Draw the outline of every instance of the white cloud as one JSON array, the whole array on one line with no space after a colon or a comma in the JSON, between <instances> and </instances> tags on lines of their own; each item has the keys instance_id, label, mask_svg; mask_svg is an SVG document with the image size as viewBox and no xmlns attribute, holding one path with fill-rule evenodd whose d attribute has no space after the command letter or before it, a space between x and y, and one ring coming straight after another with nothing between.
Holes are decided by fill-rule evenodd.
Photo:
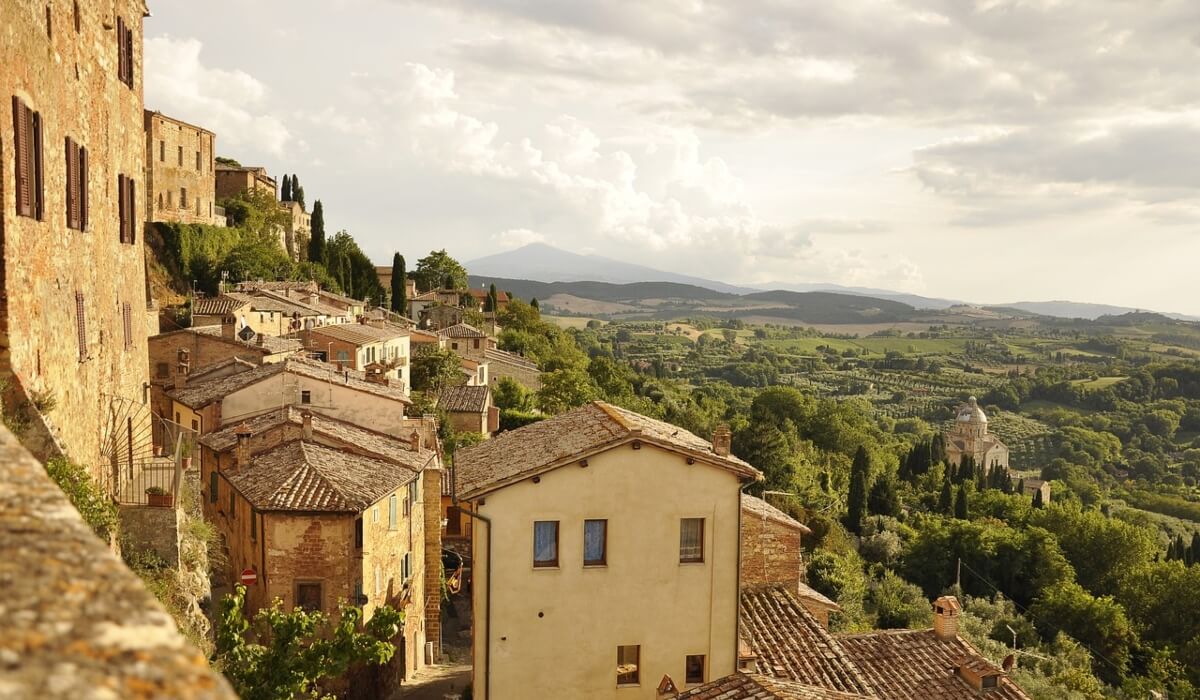
<instances>
[{"instance_id":1,"label":"white cloud","mask_svg":"<svg viewBox=\"0 0 1200 700\"><path fill-rule=\"evenodd\" d=\"M490 236L490 240L501 249L513 249L534 243L541 243L546 241L546 237L542 234L528 229L509 229Z\"/></svg>"},{"instance_id":2,"label":"white cloud","mask_svg":"<svg viewBox=\"0 0 1200 700\"><path fill-rule=\"evenodd\" d=\"M267 86L243 70L228 71L205 66L201 60L202 42L196 39L159 36L145 41L145 100L147 108L160 110L169 115L200 125L218 134L218 151L250 147L276 155L282 154L293 137L280 119L270 113Z\"/></svg>"}]
</instances>

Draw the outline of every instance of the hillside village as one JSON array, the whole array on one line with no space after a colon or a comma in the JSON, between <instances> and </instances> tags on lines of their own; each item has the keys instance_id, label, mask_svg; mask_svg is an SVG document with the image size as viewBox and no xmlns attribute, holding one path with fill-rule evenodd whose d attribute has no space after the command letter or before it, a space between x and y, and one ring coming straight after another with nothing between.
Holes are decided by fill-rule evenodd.
<instances>
[{"instance_id":1,"label":"hillside village","mask_svg":"<svg viewBox=\"0 0 1200 700\"><path fill-rule=\"evenodd\" d=\"M0 119L0 313L3 426L0 430L0 612L0 697L99 697L614 698L741 700L1194 697L1200 658L1200 505L1200 383L1195 370L1200 333L1193 324L1151 315L1068 321L1003 309L916 310L898 302L821 292L659 296L620 285L560 286L476 276L441 249L414 260L371 261L347 232L325 235L338 213L308 202L298 177L243 165L220 149L221 134L143 102L143 0L107 4L6 2L0 81L12 116Z\"/></svg>"}]
</instances>

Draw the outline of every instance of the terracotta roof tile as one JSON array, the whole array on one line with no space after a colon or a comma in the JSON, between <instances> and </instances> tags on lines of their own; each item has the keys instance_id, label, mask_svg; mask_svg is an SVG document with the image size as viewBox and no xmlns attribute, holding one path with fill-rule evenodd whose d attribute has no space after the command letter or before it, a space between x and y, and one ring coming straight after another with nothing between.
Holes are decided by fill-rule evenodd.
<instances>
[{"instance_id":1,"label":"terracotta roof tile","mask_svg":"<svg viewBox=\"0 0 1200 700\"><path fill-rule=\"evenodd\" d=\"M438 398L437 404L439 408L452 413L460 412L475 413L482 413L487 410L490 403L490 388L486 386L453 386L443 389Z\"/></svg>"},{"instance_id":2,"label":"terracotta roof tile","mask_svg":"<svg viewBox=\"0 0 1200 700\"><path fill-rule=\"evenodd\" d=\"M863 700L871 697L865 695L843 692L765 676L757 674L736 673L700 686L687 690L677 696L681 700Z\"/></svg>"},{"instance_id":3,"label":"terracotta roof tile","mask_svg":"<svg viewBox=\"0 0 1200 700\"><path fill-rule=\"evenodd\" d=\"M257 509L268 511L288 511L361 512L384 496L417 477L416 471L393 463L297 440L253 456L248 465L225 473L227 480Z\"/></svg>"},{"instance_id":4,"label":"terracotta roof tile","mask_svg":"<svg viewBox=\"0 0 1200 700\"><path fill-rule=\"evenodd\" d=\"M445 338L486 338L486 334L470 325L463 323L459 323L438 331L439 336Z\"/></svg>"},{"instance_id":5,"label":"terracotta roof tile","mask_svg":"<svg viewBox=\"0 0 1200 700\"><path fill-rule=\"evenodd\" d=\"M198 381L183 388L167 392L168 396L192 408L199 408L281 372L288 372L323 381L330 381L341 386L407 403L412 403L401 388L367 381L363 372L349 369L338 370L335 366L301 357L289 357L279 362L266 364L259 367L228 376Z\"/></svg>"},{"instance_id":6,"label":"terracotta roof tile","mask_svg":"<svg viewBox=\"0 0 1200 700\"><path fill-rule=\"evenodd\" d=\"M228 340L222 337L222 329L220 325L194 327L186 330L193 332L217 338L230 343L236 343L241 347L255 349L265 354L274 354L299 351L303 348L298 340L269 335L262 335L263 344L259 346L257 337L249 341L243 341L239 339Z\"/></svg>"},{"instance_id":7,"label":"terracotta roof tile","mask_svg":"<svg viewBox=\"0 0 1200 700\"><path fill-rule=\"evenodd\" d=\"M486 360L500 364L508 364L532 371L539 371L538 366L531 361L519 355L506 351L494 349L485 349L484 356Z\"/></svg>"},{"instance_id":8,"label":"terracotta roof tile","mask_svg":"<svg viewBox=\"0 0 1200 700\"><path fill-rule=\"evenodd\" d=\"M239 294L225 294L214 297L198 297L192 301L192 315L221 315L228 314L251 303L249 298Z\"/></svg>"},{"instance_id":9,"label":"terracotta roof tile","mask_svg":"<svg viewBox=\"0 0 1200 700\"><path fill-rule=\"evenodd\" d=\"M744 590L741 596L740 619L742 632L751 650L758 658L758 671L762 674L846 692L870 695L873 687L839 644L784 586L768 586Z\"/></svg>"},{"instance_id":10,"label":"terracotta roof tile","mask_svg":"<svg viewBox=\"0 0 1200 700\"><path fill-rule=\"evenodd\" d=\"M460 498L473 498L515 480L551 469L581 456L637 438L671 449L681 451L732 471L744 477L759 478L759 472L747 463L733 456L722 457L714 453L710 442L676 426L640 415L604 402L596 401L551 418L500 434L496 438L460 451L456 456L456 486Z\"/></svg>"},{"instance_id":11,"label":"terracotta roof tile","mask_svg":"<svg viewBox=\"0 0 1200 700\"><path fill-rule=\"evenodd\" d=\"M349 324L329 325L311 329L310 334L319 335L357 345L363 345L410 336L409 331L398 326L389 324L382 327L366 324L351 323Z\"/></svg>"},{"instance_id":12,"label":"terracotta roof tile","mask_svg":"<svg viewBox=\"0 0 1200 700\"><path fill-rule=\"evenodd\" d=\"M783 511L771 505L763 499L747 494L742 495L742 509L745 516L757 517L774 521L801 531L805 534L811 534L811 529L793 518Z\"/></svg>"}]
</instances>

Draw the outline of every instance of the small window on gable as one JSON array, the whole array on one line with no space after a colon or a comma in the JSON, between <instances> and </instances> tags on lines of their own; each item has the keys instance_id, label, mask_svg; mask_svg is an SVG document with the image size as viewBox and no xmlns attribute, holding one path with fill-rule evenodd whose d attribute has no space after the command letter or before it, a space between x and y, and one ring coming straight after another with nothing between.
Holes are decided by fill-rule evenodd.
<instances>
[{"instance_id":1,"label":"small window on gable","mask_svg":"<svg viewBox=\"0 0 1200 700\"><path fill-rule=\"evenodd\" d=\"M184 162L183 155L183 149L182 145L177 147L178 156L177 161L178 159L178 167L182 167Z\"/></svg>"},{"instance_id":2,"label":"small window on gable","mask_svg":"<svg viewBox=\"0 0 1200 700\"><path fill-rule=\"evenodd\" d=\"M394 492L389 498L389 525L388 523L389 530L395 530L397 527L398 518L397 517L397 507L398 501L397 496Z\"/></svg>"},{"instance_id":3,"label":"small window on gable","mask_svg":"<svg viewBox=\"0 0 1200 700\"><path fill-rule=\"evenodd\" d=\"M200 151L196 151L196 170L199 171L202 169L202 155Z\"/></svg>"},{"instance_id":4,"label":"small window on gable","mask_svg":"<svg viewBox=\"0 0 1200 700\"><path fill-rule=\"evenodd\" d=\"M165 140L159 140L159 158L160 162L165 162Z\"/></svg>"}]
</instances>

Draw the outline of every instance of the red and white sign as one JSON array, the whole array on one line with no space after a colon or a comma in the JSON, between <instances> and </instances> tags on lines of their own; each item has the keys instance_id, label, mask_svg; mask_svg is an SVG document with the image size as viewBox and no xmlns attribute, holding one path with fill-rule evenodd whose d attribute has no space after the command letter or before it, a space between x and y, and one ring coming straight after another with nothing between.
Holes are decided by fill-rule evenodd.
<instances>
[{"instance_id":1,"label":"red and white sign","mask_svg":"<svg viewBox=\"0 0 1200 700\"><path fill-rule=\"evenodd\" d=\"M252 569L249 568L242 571L240 578L241 583L247 586L251 586L257 584L257 573Z\"/></svg>"}]
</instances>

